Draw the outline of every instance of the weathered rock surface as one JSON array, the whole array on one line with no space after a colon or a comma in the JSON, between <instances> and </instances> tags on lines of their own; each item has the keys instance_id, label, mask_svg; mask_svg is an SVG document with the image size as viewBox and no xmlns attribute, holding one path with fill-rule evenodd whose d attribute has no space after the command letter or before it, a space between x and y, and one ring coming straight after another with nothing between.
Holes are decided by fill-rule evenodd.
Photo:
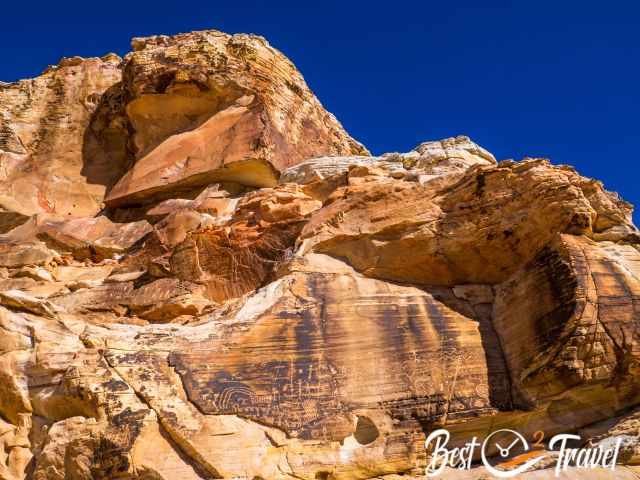
<instances>
[{"instance_id":1,"label":"weathered rock surface","mask_svg":"<svg viewBox=\"0 0 640 480\"><path fill-rule=\"evenodd\" d=\"M578 424L586 424L598 416L605 418L612 416L615 412L638 403L640 392L637 382L640 360L637 344L638 320L640 313L640 257L635 249L629 245L599 244L583 237L563 235L542 249L530 263L497 288L494 309L494 325L501 334L501 340L513 382L514 392L523 405L543 406L561 431Z\"/></svg>"},{"instance_id":2,"label":"weathered rock surface","mask_svg":"<svg viewBox=\"0 0 640 480\"><path fill-rule=\"evenodd\" d=\"M78 259L93 258L110 258L115 255L123 253L144 236L152 231L152 227L144 220L136 222L121 224L114 223L104 216L75 218L67 221L57 218L47 218L47 216L35 215L22 225L15 228L10 232L0 237L0 242L7 244L20 245L31 242L40 241L60 253L71 255Z\"/></svg>"},{"instance_id":3,"label":"weathered rock surface","mask_svg":"<svg viewBox=\"0 0 640 480\"><path fill-rule=\"evenodd\" d=\"M280 183L291 182L301 184L307 184L312 182L348 172L352 167L371 167L386 171L394 178L402 178L408 174L408 169L421 176L422 182L448 174L465 172L469 167L476 165L491 165L496 163L495 158L488 152L474 143L468 137L461 136L438 141L424 142L408 153L391 153L385 154L380 157L354 156L339 156L315 158L300 163L284 171L280 179Z\"/></svg>"},{"instance_id":4,"label":"weathered rock surface","mask_svg":"<svg viewBox=\"0 0 640 480\"><path fill-rule=\"evenodd\" d=\"M113 86L121 81L120 57L110 55L99 59L64 59L37 78L0 86L0 231L4 233L36 213L81 216L92 216L98 212L106 190L123 174L126 160L123 146L120 153L114 147L106 151L89 126L92 118Z\"/></svg>"},{"instance_id":5,"label":"weathered rock surface","mask_svg":"<svg viewBox=\"0 0 640 480\"><path fill-rule=\"evenodd\" d=\"M292 63L260 37L249 35L228 35L220 32L208 31L170 37L152 37L134 40L134 51L127 58L123 80L129 96L126 111L133 130L132 141L136 160L132 169L125 174L108 194L106 204L114 206L145 202L158 198L173 198L179 190L190 190L215 182L225 181L260 187L274 186L282 169L311 157L322 155L367 154L365 148L349 137L335 118L324 110Z\"/></svg>"},{"instance_id":6,"label":"weathered rock surface","mask_svg":"<svg viewBox=\"0 0 640 480\"><path fill-rule=\"evenodd\" d=\"M435 185L372 177L358 177L332 194L331 203L314 215L301 234L302 239L309 239L308 248L345 259L357 269L370 276L422 284L499 283L530 259L560 231L591 236L601 228L600 215L609 215L600 202L591 200L606 195L602 189L572 171L562 167L553 167L545 160L526 160L520 163L506 162L493 166L471 168L460 178L456 175L447 175ZM630 217L625 210L617 208L618 222L630 224ZM411 251L411 255L398 255L397 251Z\"/></svg>"},{"instance_id":7,"label":"weathered rock surface","mask_svg":"<svg viewBox=\"0 0 640 480\"><path fill-rule=\"evenodd\" d=\"M585 442L608 444L622 437L621 465L615 472L569 469L562 478L636 478L640 454L638 410L640 403L640 235L631 220L631 205L571 168L540 159L499 161L465 136L423 143L410 152L370 157L320 105L291 63L259 37L210 31L133 40L133 52L124 58L66 59L36 79L0 87L0 272L0 480L71 480L280 479L422 479L428 456L423 441L433 428L448 428L455 446L502 428L516 429L531 440L535 433L579 432ZM446 478L486 478L484 469L448 470ZM552 471L542 467L521 478L548 478Z\"/></svg>"},{"instance_id":8,"label":"weathered rock surface","mask_svg":"<svg viewBox=\"0 0 640 480\"><path fill-rule=\"evenodd\" d=\"M92 217L103 207L147 203L185 193L190 194L217 180L252 186L275 186L281 170L313 156L369 153L346 133L338 121L322 107L292 63L260 37L252 35L228 35L214 30L167 37L159 36L133 40L134 50L123 59L112 53L100 59L67 58L35 79L0 85L0 232L7 232L36 213Z\"/></svg>"}]
</instances>

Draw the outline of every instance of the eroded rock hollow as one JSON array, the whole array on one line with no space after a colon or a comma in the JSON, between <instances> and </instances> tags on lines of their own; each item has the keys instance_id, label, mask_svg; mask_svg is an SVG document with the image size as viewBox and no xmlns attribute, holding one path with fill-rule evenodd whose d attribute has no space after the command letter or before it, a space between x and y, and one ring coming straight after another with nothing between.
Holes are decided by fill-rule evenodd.
<instances>
[{"instance_id":1,"label":"eroded rock hollow","mask_svg":"<svg viewBox=\"0 0 640 480\"><path fill-rule=\"evenodd\" d=\"M605 442L613 435L624 435L623 469L640 462L639 422L635 407L640 404L640 235L631 220L632 206L572 168L536 158L499 161L465 136L425 142L409 152L371 156L318 101L291 62L259 36L204 32L134 39L129 55L64 59L37 78L0 86L0 480L201 479L316 479L422 478L428 457L423 441L432 429L447 427L458 444L501 428L515 428L526 436L580 431L586 441Z\"/></svg>"}]
</instances>

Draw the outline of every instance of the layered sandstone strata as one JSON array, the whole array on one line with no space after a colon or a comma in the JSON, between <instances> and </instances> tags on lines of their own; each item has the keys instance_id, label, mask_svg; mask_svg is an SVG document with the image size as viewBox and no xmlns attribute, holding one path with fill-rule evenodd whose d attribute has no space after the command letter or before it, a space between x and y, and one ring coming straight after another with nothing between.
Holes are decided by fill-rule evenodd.
<instances>
[{"instance_id":1,"label":"layered sandstone strata","mask_svg":"<svg viewBox=\"0 0 640 480\"><path fill-rule=\"evenodd\" d=\"M423 446L427 434L437 428L448 428L455 446L505 427L527 435L575 431L595 443L624 437L623 465L616 472L569 470L566 478L632 478L638 458L640 279L640 235L631 220L631 205L571 168L540 159L499 161L465 136L425 142L409 152L370 157L319 104L291 63L259 37L208 32L133 40L134 51L123 59L67 59L37 79L0 87L3 209L0 249L0 479L291 479L422 478L429 454ZM467 472L449 471L446 478L482 478L482 468ZM549 478L547 469L524 474L523 478ZM77 106L88 91L94 96L90 106Z\"/></svg>"},{"instance_id":2,"label":"layered sandstone strata","mask_svg":"<svg viewBox=\"0 0 640 480\"><path fill-rule=\"evenodd\" d=\"M0 210L0 230L6 232L36 212L66 216L93 216L105 206L140 204L192 193L217 180L253 187L274 186L282 169L314 156L368 154L365 148L350 137L331 113L324 109L293 64L261 37L253 35L229 35L212 30L169 37L163 36L133 39L133 51L123 59L112 53L100 59L65 58L35 79L0 85Z\"/></svg>"},{"instance_id":3,"label":"layered sandstone strata","mask_svg":"<svg viewBox=\"0 0 640 480\"><path fill-rule=\"evenodd\" d=\"M131 140L136 159L133 168L125 174L107 195L106 204L116 206L144 202L160 197L173 198L176 192L203 186L216 181L236 182L248 186L265 187L275 185L281 170L302 160L321 155L367 154L363 146L349 137L335 118L323 108L293 64L261 37L249 35L231 35L210 31L168 37L162 36L133 40L134 51L127 56L123 80L129 99L125 109L133 131Z\"/></svg>"},{"instance_id":4,"label":"layered sandstone strata","mask_svg":"<svg viewBox=\"0 0 640 480\"><path fill-rule=\"evenodd\" d=\"M105 192L124 172L127 161L124 128L116 123L103 126L99 140L90 126L95 115L111 100L113 89L121 80L120 57L109 55L102 58L82 59L78 57L61 60L59 64L48 68L40 77L9 84L0 84L0 231L5 232L22 223L31 215L39 213L80 216L93 216L100 210Z\"/></svg>"}]
</instances>

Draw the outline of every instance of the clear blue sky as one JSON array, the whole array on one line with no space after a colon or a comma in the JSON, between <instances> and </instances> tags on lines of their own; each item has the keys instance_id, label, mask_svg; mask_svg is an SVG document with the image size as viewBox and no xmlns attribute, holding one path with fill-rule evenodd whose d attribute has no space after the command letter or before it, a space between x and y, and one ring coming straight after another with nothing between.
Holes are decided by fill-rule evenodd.
<instances>
[{"instance_id":1,"label":"clear blue sky","mask_svg":"<svg viewBox=\"0 0 640 480\"><path fill-rule=\"evenodd\" d=\"M95 56L110 52L127 53L131 36L174 33L207 28L261 34L293 60L323 103L342 121L348 131L375 153L408 150L421 141L466 133L501 159L544 155L556 163L574 164L581 173L604 180L606 186L640 207L640 117L640 1L522 1L500 2L464 1L414 2L332 1L262 2L247 0L162 2L108 0L101 2L3 2L0 35L0 80L9 81L36 75L62 56Z\"/></svg>"}]
</instances>

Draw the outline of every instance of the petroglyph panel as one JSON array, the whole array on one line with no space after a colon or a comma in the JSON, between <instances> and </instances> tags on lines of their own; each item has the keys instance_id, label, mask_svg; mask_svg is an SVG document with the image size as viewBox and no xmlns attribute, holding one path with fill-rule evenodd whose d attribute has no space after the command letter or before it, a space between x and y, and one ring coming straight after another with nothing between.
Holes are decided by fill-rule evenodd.
<instances>
[{"instance_id":1,"label":"petroglyph panel","mask_svg":"<svg viewBox=\"0 0 640 480\"><path fill-rule=\"evenodd\" d=\"M173 354L171 360L183 380L190 399L206 414L238 414L286 430L289 434L302 438L341 440L355 430L353 411L361 409L379 409L398 419L411 418L421 421L453 421L495 409L509 402L509 385L501 359L485 352L489 348L499 351L486 319L474 319L473 307L444 288L432 292L349 275L305 274L290 275L289 286L273 307L244 330L236 333L224 343L216 340L197 345L192 350Z\"/></svg>"}]
</instances>

